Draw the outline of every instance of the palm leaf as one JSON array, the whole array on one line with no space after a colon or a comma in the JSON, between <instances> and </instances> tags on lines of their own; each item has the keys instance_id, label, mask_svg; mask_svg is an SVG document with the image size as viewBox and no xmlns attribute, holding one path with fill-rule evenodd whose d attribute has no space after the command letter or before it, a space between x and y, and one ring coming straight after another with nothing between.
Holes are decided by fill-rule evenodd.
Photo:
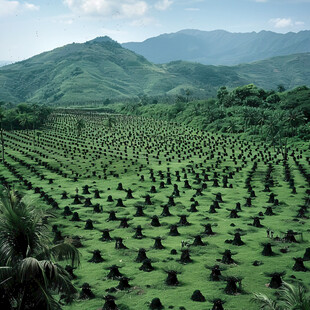
<instances>
[{"instance_id":1,"label":"palm leaf","mask_svg":"<svg viewBox=\"0 0 310 310\"><path fill-rule=\"evenodd\" d=\"M31 278L35 278L35 279L44 277L44 270L43 270L41 262L37 260L38 259L31 257L29 257L22 260L18 267L18 274L20 275L21 281L21 282L25 282Z\"/></svg>"},{"instance_id":2,"label":"palm leaf","mask_svg":"<svg viewBox=\"0 0 310 310\"><path fill-rule=\"evenodd\" d=\"M264 294L260 293L253 293L254 297L250 300L253 302L259 305L260 309L263 310L279 310L281 309L277 303Z\"/></svg>"},{"instance_id":3,"label":"palm leaf","mask_svg":"<svg viewBox=\"0 0 310 310\"><path fill-rule=\"evenodd\" d=\"M65 259L71 261L72 265L79 265L79 252L73 245L66 243L62 243L51 247L49 236L48 228L43 219L46 214L41 211L37 206L36 202L25 197L20 196L16 191L5 191L0 192L0 266L0 285L4 287L7 291L12 293L11 300L18 308L31 307L35 305L45 309L57 310L61 308L52 295L61 292L70 295L76 294L76 290L70 280L70 276L64 268L53 261ZM47 216L53 216L51 213Z\"/></svg>"},{"instance_id":4,"label":"palm leaf","mask_svg":"<svg viewBox=\"0 0 310 310\"><path fill-rule=\"evenodd\" d=\"M297 287L288 283L284 282L282 285L281 292L281 303L285 308L295 310L310 310L310 298L306 296L307 292L305 288L305 287L300 284Z\"/></svg>"},{"instance_id":5,"label":"palm leaf","mask_svg":"<svg viewBox=\"0 0 310 310\"><path fill-rule=\"evenodd\" d=\"M79 253L77 249L72 245L68 243L64 242L56 245L50 248L50 251L52 255L57 259L55 260L71 260L71 264L72 266L76 265L75 266L79 265L80 261L79 257Z\"/></svg>"},{"instance_id":6,"label":"palm leaf","mask_svg":"<svg viewBox=\"0 0 310 310\"><path fill-rule=\"evenodd\" d=\"M12 268L10 267L1 266L0 269L0 286L2 285L9 280L12 279Z\"/></svg>"}]
</instances>

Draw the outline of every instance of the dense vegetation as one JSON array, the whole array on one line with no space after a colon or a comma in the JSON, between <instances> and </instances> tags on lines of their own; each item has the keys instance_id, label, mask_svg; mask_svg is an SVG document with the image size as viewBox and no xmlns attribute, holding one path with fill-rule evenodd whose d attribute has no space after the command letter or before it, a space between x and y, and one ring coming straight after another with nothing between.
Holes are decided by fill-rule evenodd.
<instances>
[{"instance_id":1,"label":"dense vegetation","mask_svg":"<svg viewBox=\"0 0 310 310\"><path fill-rule=\"evenodd\" d=\"M273 58L250 64L239 65L234 67L220 66L208 66L197 63L178 61L162 65L156 65L148 61L143 57L136 54L110 39L105 37L96 39L82 44L70 44L17 63L0 68L0 100L16 103L27 101L33 103L42 102L53 105L74 105L101 104L125 98L133 98L138 99L141 95L154 96L173 96L179 94L182 89L189 89L194 93L196 98L203 98L215 96L218 88L222 85L233 87L253 83L265 89L276 89L278 84L283 84L288 90L301 84L310 85L310 53L298 54Z\"/></svg>"},{"instance_id":2,"label":"dense vegetation","mask_svg":"<svg viewBox=\"0 0 310 310\"><path fill-rule=\"evenodd\" d=\"M116 106L118 111L125 113L150 117L171 121L177 121L201 129L213 132L230 133L244 133L247 135L257 135L263 140L270 142L272 145L284 147L287 143L287 138L298 138L302 140L306 140L310 139L310 129L309 125L310 117L310 89L305 86L298 87L292 90L285 92L283 86L279 85L279 91L266 91L251 84L230 90L225 87L218 88L217 97L213 99L203 100L191 100L192 93L188 92L177 96L174 104L156 104L151 100L140 100L140 102Z\"/></svg>"},{"instance_id":3,"label":"dense vegetation","mask_svg":"<svg viewBox=\"0 0 310 310\"><path fill-rule=\"evenodd\" d=\"M121 45L143 56L150 61L156 63L165 63L178 60L197 62L204 64L221 65L234 65L256 61L282 55L287 55L299 53L310 52L310 31L301 31L297 33L291 32L284 34L267 31L244 33L231 33L223 30L205 31L190 29L179 31L175 33L163 34L156 37L150 38L142 42L128 42Z\"/></svg>"},{"instance_id":4,"label":"dense vegetation","mask_svg":"<svg viewBox=\"0 0 310 310\"><path fill-rule=\"evenodd\" d=\"M22 197L19 193L0 188L0 283L0 303L1 309L9 310L12 309L27 310L34 309L61 309L59 302L54 297L56 293L62 293L68 300L76 291L74 287L70 281L72 276L63 267L55 262L61 260L68 259L73 267L79 263L79 255L77 249L72 245L68 243L64 243L53 245L51 241L49 230L47 223L47 218L53 215L47 211L39 208L38 203L26 197Z\"/></svg>"},{"instance_id":5,"label":"dense vegetation","mask_svg":"<svg viewBox=\"0 0 310 310\"><path fill-rule=\"evenodd\" d=\"M9 130L20 129L37 129L41 128L46 121L52 110L51 108L43 105L21 103L14 107L10 104L2 103L0 101L0 125L1 129Z\"/></svg>"},{"instance_id":6,"label":"dense vegetation","mask_svg":"<svg viewBox=\"0 0 310 310\"><path fill-rule=\"evenodd\" d=\"M14 187L27 192L38 203L26 204L26 200L4 198L0 206L0 248L1 280L13 274L15 278L0 282L0 295L10 297L6 309L21 304L20 309L31 309L33 301L39 301L43 308L48 304L56 310L61 302L64 309L140 310L145 309L211 309L248 310L257 307L250 302L255 292L261 306L269 299L271 305L281 306L273 296L286 283L309 286L310 253L309 214L310 193L309 188L309 143L305 142L299 147L288 146L290 152L284 153L255 138L240 139L236 134L225 135L203 131L181 124L137 116L109 115L78 110L56 110L48 119L46 126L40 130L41 136L33 143L37 130L4 130L5 160L0 162L0 181L3 186ZM73 249L66 244L72 244L82 254L80 267L66 266L65 258L72 258L76 252L68 251L66 256L54 249ZM235 97L224 109L243 108ZM301 309L295 300L285 310ZM67 272L72 276L77 293L67 280ZM227 92L221 89L228 97L240 93L240 89ZM256 87L248 86L243 89L256 92ZM289 93L282 93L279 105ZM13 240L23 240L19 248ZM307 303L307 293L303 291L303 300ZM161 108L155 104L147 107ZM180 102L181 106L192 104ZM47 238L47 231L52 235Z\"/></svg>"}]
</instances>

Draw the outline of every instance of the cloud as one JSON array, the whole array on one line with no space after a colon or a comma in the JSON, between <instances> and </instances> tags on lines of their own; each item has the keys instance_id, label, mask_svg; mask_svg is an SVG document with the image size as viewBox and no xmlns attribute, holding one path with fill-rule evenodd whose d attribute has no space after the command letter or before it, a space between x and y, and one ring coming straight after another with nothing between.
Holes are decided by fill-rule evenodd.
<instances>
[{"instance_id":1,"label":"cloud","mask_svg":"<svg viewBox=\"0 0 310 310\"><path fill-rule=\"evenodd\" d=\"M157 10L159 10L163 11L168 9L173 3L173 1L171 0L161 0L157 2L156 2L154 6Z\"/></svg>"},{"instance_id":2,"label":"cloud","mask_svg":"<svg viewBox=\"0 0 310 310\"><path fill-rule=\"evenodd\" d=\"M282 28L292 27L297 26L302 26L306 24L302 21L294 21L290 18L274 18L270 20L269 19L269 24L270 22L273 26L274 27L279 29Z\"/></svg>"},{"instance_id":3,"label":"cloud","mask_svg":"<svg viewBox=\"0 0 310 310\"><path fill-rule=\"evenodd\" d=\"M41 8L40 7L31 3L26 2L24 5L25 9L33 11L37 11Z\"/></svg>"},{"instance_id":4,"label":"cloud","mask_svg":"<svg viewBox=\"0 0 310 310\"><path fill-rule=\"evenodd\" d=\"M293 26L293 22L291 18L274 18L270 20L270 23L276 28L284 28L288 27Z\"/></svg>"},{"instance_id":5,"label":"cloud","mask_svg":"<svg viewBox=\"0 0 310 310\"><path fill-rule=\"evenodd\" d=\"M10 1L0 0L0 16L12 15L13 14L18 10L20 3L17 1Z\"/></svg>"},{"instance_id":6,"label":"cloud","mask_svg":"<svg viewBox=\"0 0 310 310\"><path fill-rule=\"evenodd\" d=\"M34 11L39 10L39 6L37 6L31 3L18 1L14 1L0 0L0 16L7 16L12 15L25 11Z\"/></svg>"},{"instance_id":7,"label":"cloud","mask_svg":"<svg viewBox=\"0 0 310 310\"><path fill-rule=\"evenodd\" d=\"M78 0L63 0L64 4L71 10L75 13L88 16L110 17L119 18L134 18L139 17L145 15L148 10L148 6L146 2L147 1L137 0Z\"/></svg>"}]
</instances>

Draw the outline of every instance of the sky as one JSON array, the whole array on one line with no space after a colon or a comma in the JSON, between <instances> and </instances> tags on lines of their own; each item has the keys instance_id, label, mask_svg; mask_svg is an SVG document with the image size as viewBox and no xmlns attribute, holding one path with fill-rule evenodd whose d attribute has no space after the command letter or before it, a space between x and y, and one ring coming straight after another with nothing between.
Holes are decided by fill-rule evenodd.
<instances>
[{"instance_id":1,"label":"sky","mask_svg":"<svg viewBox=\"0 0 310 310\"><path fill-rule=\"evenodd\" d=\"M310 0L26 0L0 0L0 61L19 61L40 53L74 42L81 43L99 36L109 36L120 43L132 41L142 41L148 38L165 33L176 32L183 29L196 29L209 31L219 29L235 32L248 32L266 30L282 33L293 32L310 29Z\"/></svg>"}]
</instances>

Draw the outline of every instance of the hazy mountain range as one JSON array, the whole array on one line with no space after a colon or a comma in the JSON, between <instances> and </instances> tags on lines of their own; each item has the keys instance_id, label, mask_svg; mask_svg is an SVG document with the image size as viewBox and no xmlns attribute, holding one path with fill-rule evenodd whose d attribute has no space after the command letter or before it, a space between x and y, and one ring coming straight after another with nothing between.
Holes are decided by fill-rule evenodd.
<instances>
[{"instance_id":1,"label":"hazy mountain range","mask_svg":"<svg viewBox=\"0 0 310 310\"><path fill-rule=\"evenodd\" d=\"M0 100L15 102L27 101L49 103L81 103L87 101L103 101L107 98L117 98L132 97L142 93L149 95L170 95L179 94L182 89L190 88L196 96L208 96L216 94L216 90L223 85L233 87L253 83L266 89L274 89L281 83L287 88L292 88L303 84L310 85L310 53L296 54L288 56L277 57L249 64L244 64L236 66L207 66L202 64L178 61L160 65L153 64L142 56L122 47L121 45L107 37L100 37L82 44L70 44L38 55L26 60L0 68Z\"/></svg>"},{"instance_id":2,"label":"hazy mountain range","mask_svg":"<svg viewBox=\"0 0 310 310\"><path fill-rule=\"evenodd\" d=\"M142 42L132 42L121 45L145 57L150 61L159 64L179 60L195 62L214 65L233 65L261 60L275 56L288 55L298 53L310 52L310 31L301 31L297 33L290 32L285 34L275 33L270 31L266 31L246 33L232 33L222 30L209 31L189 30L183 30L178 32L169 34L163 34L159 36L148 39Z\"/></svg>"}]
</instances>

